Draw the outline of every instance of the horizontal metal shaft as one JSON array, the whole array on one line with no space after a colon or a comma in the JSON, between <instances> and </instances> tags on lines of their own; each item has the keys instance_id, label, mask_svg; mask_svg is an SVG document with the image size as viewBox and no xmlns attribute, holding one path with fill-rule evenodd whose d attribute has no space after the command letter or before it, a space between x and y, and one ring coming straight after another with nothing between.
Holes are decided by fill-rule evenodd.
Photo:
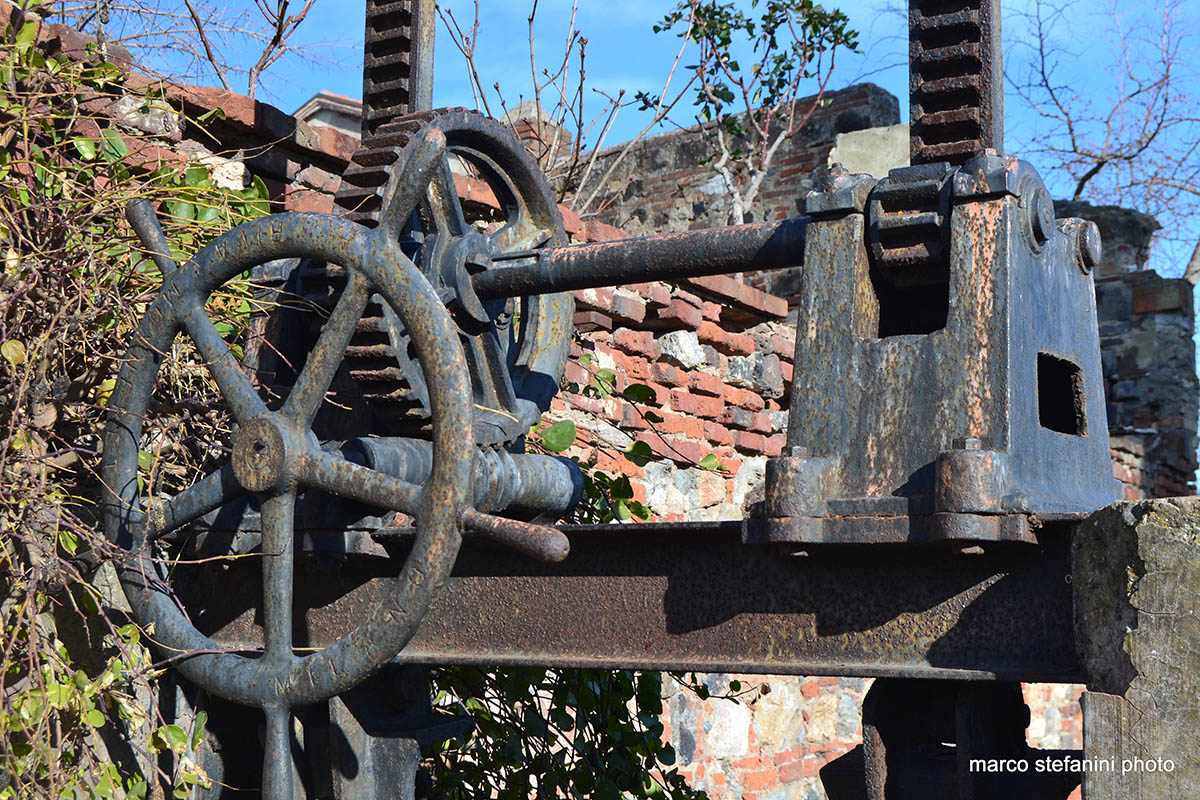
<instances>
[{"instance_id":1,"label":"horizontal metal shaft","mask_svg":"<svg viewBox=\"0 0 1200 800\"><path fill-rule=\"evenodd\" d=\"M657 235L547 249L526 255L532 262L509 266L497 258L493 268L474 275L472 285L481 300L516 297L659 280L675 281L687 278L802 265L807 216L778 221Z\"/></svg>"}]
</instances>

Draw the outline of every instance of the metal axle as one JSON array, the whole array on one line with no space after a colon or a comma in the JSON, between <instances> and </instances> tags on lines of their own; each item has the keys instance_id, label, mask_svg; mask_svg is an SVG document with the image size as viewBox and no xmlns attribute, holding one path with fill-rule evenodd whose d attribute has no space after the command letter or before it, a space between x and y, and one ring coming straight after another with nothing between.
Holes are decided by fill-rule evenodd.
<instances>
[{"instance_id":1,"label":"metal axle","mask_svg":"<svg viewBox=\"0 0 1200 800\"><path fill-rule=\"evenodd\" d=\"M516 297L661 280L669 281L749 270L779 269L803 264L805 237L809 217L799 217L777 221L649 236L530 251L505 256L504 261L524 260L529 263L506 264L498 259L493 268L473 276L472 285L480 300Z\"/></svg>"}]
</instances>

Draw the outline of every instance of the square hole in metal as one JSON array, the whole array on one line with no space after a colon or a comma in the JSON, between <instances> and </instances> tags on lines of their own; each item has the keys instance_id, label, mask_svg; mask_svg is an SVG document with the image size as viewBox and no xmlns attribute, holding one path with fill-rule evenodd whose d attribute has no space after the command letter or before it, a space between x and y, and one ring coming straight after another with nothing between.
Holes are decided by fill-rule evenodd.
<instances>
[{"instance_id":1,"label":"square hole in metal","mask_svg":"<svg viewBox=\"0 0 1200 800\"><path fill-rule=\"evenodd\" d=\"M1072 362L1043 352L1037 355L1037 388L1039 423L1042 427L1068 435L1082 436L1086 434L1085 400L1083 389L1083 374L1081 368Z\"/></svg>"}]
</instances>

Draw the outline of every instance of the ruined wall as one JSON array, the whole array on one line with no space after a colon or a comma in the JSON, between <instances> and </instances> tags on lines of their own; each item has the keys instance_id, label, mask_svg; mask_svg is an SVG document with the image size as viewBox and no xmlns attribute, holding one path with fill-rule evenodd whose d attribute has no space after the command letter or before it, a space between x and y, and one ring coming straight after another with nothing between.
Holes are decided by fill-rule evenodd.
<instances>
[{"instance_id":1,"label":"ruined wall","mask_svg":"<svg viewBox=\"0 0 1200 800\"><path fill-rule=\"evenodd\" d=\"M1200 387L1196 374L1195 326L1192 284L1181 278L1165 278L1146 268L1152 235L1159 226L1153 218L1127 209L1062 201L1055 206L1059 216L1077 216L1095 221L1101 229L1104 245L1102 261L1094 271L1108 418L1115 476L1125 484L1125 500L1191 495L1195 490L1198 400Z\"/></svg>"},{"instance_id":2,"label":"ruined wall","mask_svg":"<svg viewBox=\"0 0 1200 800\"><path fill-rule=\"evenodd\" d=\"M706 132L695 127L647 137L635 145L615 166L590 209L596 211L596 218L621 228L628 235L632 235L713 227L729 224L730 203L728 190L709 162L715 151ZM898 102L892 95L872 84L860 84L841 91L825 93L823 104L800 132L779 147L753 209L753 221L781 219L799 215L804 194L826 170L829 155L838 134L899 122ZM601 149L592 173L604 176L624 151L624 144Z\"/></svg>"}]
</instances>

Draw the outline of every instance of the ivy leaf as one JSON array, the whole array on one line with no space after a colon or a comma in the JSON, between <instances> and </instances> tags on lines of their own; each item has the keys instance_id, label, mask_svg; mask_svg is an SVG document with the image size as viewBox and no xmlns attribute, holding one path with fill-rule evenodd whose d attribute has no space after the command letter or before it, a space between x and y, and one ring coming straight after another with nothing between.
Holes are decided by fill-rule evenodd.
<instances>
[{"instance_id":1,"label":"ivy leaf","mask_svg":"<svg viewBox=\"0 0 1200 800\"><path fill-rule=\"evenodd\" d=\"M572 445L576 437L576 426L572 420L562 420L552 425L541 433L542 443L549 451L557 453L564 451Z\"/></svg>"},{"instance_id":2,"label":"ivy leaf","mask_svg":"<svg viewBox=\"0 0 1200 800\"><path fill-rule=\"evenodd\" d=\"M637 466L644 466L655 457L653 451L647 442L638 440L631 443L625 450L626 457Z\"/></svg>"},{"instance_id":3,"label":"ivy leaf","mask_svg":"<svg viewBox=\"0 0 1200 800\"><path fill-rule=\"evenodd\" d=\"M191 739L191 749L195 751L199 749L203 739L204 730L207 722L208 716L206 712L202 710L195 713L193 731Z\"/></svg>"},{"instance_id":4,"label":"ivy leaf","mask_svg":"<svg viewBox=\"0 0 1200 800\"><path fill-rule=\"evenodd\" d=\"M629 384L623 391L622 394L624 398L632 402L645 404L653 402L656 396L655 392L650 386L641 383Z\"/></svg>"},{"instance_id":5,"label":"ivy leaf","mask_svg":"<svg viewBox=\"0 0 1200 800\"><path fill-rule=\"evenodd\" d=\"M118 131L112 128L108 128L102 132L101 153L105 160L110 163L114 163L123 159L128 155L128 149L123 138Z\"/></svg>"},{"instance_id":6,"label":"ivy leaf","mask_svg":"<svg viewBox=\"0 0 1200 800\"><path fill-rule=\"evenodd\" d=\"M204 166L200 165L192 165L185 170L184 177L184 185L195 188L206 189L211 185L208 169Z\"/></svg>"},{"instance_id":7,"label":"ivy leaf","mask_svg":"<svg viewBox=\"0 0 1200 800\"><path fill-rule=\"evenodd\" d=\"M78 548L79 540L75 533L64 528L59 530L58 537L60 546L67 554L72 556L76 554Z\"/></svg>"},{"instance_id":8,"label":"ivy leaf","mask_svg":"<svg viewBox=\"0 0 1200 800\"><path fill-rule=\"evenodd\" d=\"M17 46L28 45L35 40L39 25L37 21L30 20L25 22L15 36L14 41Z\"/></svg>"},{"instance_id":9,"label":"ivy leaf","mask_svg":"<svg viewBox=\"0 0 1200 800\"><path fill-rule=\"evenodd\" d=\"M701 460L698 465L703 469L710 470L718 470L720 466L719 458L713 453L707 453Z\"/></svg>"},{"instance_id":10,"label":"ivy leaf","mask_svg":"<svg viewBox=\"0 0 1200 800\"><path fill-rule=\"evenodd\" d=\"M26 348L21 340L11 339L0 345L0 355L13 366L18 366L24 362L26 358Z\"/></svg>"},{"instance_id":11,"label":"ivy leaf","mask_svg":"<svg viewBox=\"0 0 1200 800\"><path fill-rule=\"evenodd\" d=\"M76 150L85 161L91 161L95 159L97 153L95 142L90 139L84 138L77 138L73 143Z\"/></svg>"}]
</instances>

